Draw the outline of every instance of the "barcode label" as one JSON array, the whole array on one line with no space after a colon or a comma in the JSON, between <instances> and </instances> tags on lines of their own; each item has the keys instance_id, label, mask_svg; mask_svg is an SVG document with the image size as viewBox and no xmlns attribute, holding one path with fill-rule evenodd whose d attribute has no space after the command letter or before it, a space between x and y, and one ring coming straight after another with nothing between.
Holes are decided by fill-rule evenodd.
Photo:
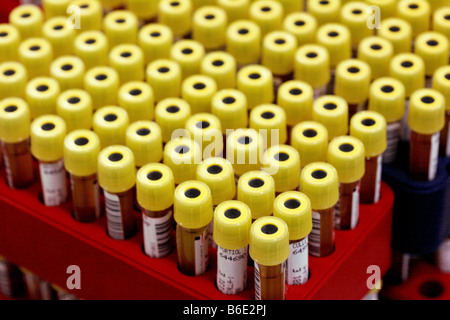
<instances>
[{"instance_id":1,"label":"barcode label","mask_svg":"<svg viewBox=\"0 0 450 320\"><path fill-rule=\"evenodd\" d=\"M401 123L401 134L400 136L401 140L405 141L409 141L410 139L410 129L408 123L409 106L410 102L408 98L405 102L405 113L400 123Z\"/></svg>"},{"instance_id":2,"label":"barcode label","mask_svg":"<svg viewBox=\"0 0 450 320\"><path fill-rule=\"evenodd\" d=\"M39 167L40 171L41 183L42 185L44 202L46 206L58 206L65 202L67 197L66 172L64 167L64 163L63 158L57 162L53 163L40 163Z\"/></svg>"},{"instance_id":3,"label":"barcode label","mask_svg":"<svg viewBox=\"0 0 450 320\"><path fill-rule=\"evenodd\" d=\"M379 155L377 160L376 175L375 190L374 199L374 203L376 203L379 201L380 197L381 182L382 174L382 162L383 154Z\"/></svg>"},{"instance_id":4,"label":"barcode label","mask_svg":"<svg viewBox=\"0 0 450 320\"><path fill-rule=\"evenodd\" d=\"M202 234L198 235L195 239L195 246L194 244L195 252L195 274L197 275L201 274L205 272L208 265L209 259L208 248L209 244L207 227Z\"/></svg>"},{"instance_id":5,"label":"barcode label","mask_svg":"<svg viewBox=\"0 0 450 320\"><path fill-rule=\"evenodd\" d=\"M352 203L351 222L351 229L353 229L357 226L359 219L359 210L360 190L360 183L358 182L352 195Z\"/></svg>"},{"instance_id":6,"label":"barcode label","mask_svg":"<svg viewBox=\"0 0 450 320\"><path fill-rule=\"evenodd\" d=\"M14 186L13 178L11 169L10 162L7 151L5 147L4 142L1 142L2 152L3 160L5 169L6 177L7 182L9 187L13 188Z\"/></svg>"},{"instance_id":7,"label":"barcode label","mask_svg":"<svg viewBox=\"0 0 450 320\"><path fill-rule=\"evenodd\" d=\"M225 249L219 246L217 253L217 277L216 281L218 290L225 294L235 294L244 290L247 285L247 273L248 251L248 247L236 250L231 250Z\"/></svg>"},{"instance_id":8,"label":"barcode label","mask_svg":"<svg viewBox=\"0 0 450 320\"><path fill-rule=\"evenodd\" d=\"M255 300L261 300L261 279L259 267L258 263L255 262L254 265L254 282L255 296Z\"/></svg>"},{"instance_id":9,"label":"barcode label","mask_svg":"<svg viewBox=\"0 0 450 320\"><path fill-rule=\"evenodd\" d=\"M143 228L144 250L147 255L154 258L158 258L167 255L171 251L172 247L172 240L173 236L172 227L172 209L164 217L156 218L149 217L143 212Z\"/></svg>"},{"instance_id":10,"label":"barcode label","mask_svg":"<svg viewBox=\"0 0 450 320\"><path fill-rule=\"evenodd\" d=\"M120 205L120 200L118 196L110 193L105 190L104 192L107 222L107 227L108 233L112 239L123 240L124 238L124 232L123 228L122 215Z\"/></svg>"},{"instance_id":11,"label":"barcode label","mask_svg":"<svg viewBox=\"0 0 450 320\"><path fill-rule=\"evenodd\" d=\"M287 284L292 285L300 285L306 283L308 280L308 236L300 241L293 243L289 244L290 250L290 254L287 260L286 265L286 278Z\"/></svg>"},{"instance_id":12,"label":"barcode label","mask_svg":"<svg viewBox=\"0 0 450 320\"><path fill-rule=\"evenodd\" d=\"M431 143L430 158L429 163L428 180L430 181L434 180L434 179L436 175L438 165L439 149L440 137L440 133L439 131L432 135L431 139Z\"/></svg>"},{"instance_id":13,"label":"barcode label","mask_svg":"<svg viewBox=\"0 0 450 320\"><path fill-rule=\"evenodd\" d=\"M386 163L390 163L394 161L396 157L397 153L398 145L400 137L400 131L401 127L400 122L393 122L395 123L391 123L387 124L386 130L387 138L387 147L384 153L383 154L383 162Z\"/></svg>"},{"instance_id":14,"label":"barcode label","mask_svg":"<svg viewBox=\"0 0 450 320\"><path fill-rule=\"evenodd\" d=\"M308 237L309 241L309 253L313 256L320 256L320 223L321 217L319 213L313 211L312 214L312 230Z\"/></svg>"}]
</instances>

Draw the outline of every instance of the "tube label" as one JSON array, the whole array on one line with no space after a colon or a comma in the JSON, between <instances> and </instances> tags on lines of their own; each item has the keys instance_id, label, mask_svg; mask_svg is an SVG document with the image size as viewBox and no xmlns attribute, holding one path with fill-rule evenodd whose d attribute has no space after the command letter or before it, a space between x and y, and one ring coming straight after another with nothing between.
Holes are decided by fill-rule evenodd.
<instances>
[{"instance_id":1,"label":"tube label","mask_svg":"<svg viewBox=\"0 0 450 320\"><path fill-rule=\"evenodd\" d=\"M124 235L124 231L122 219L122 215L120 205L120 200L118 196L110 193L104 190L106 212L107 222L107 227L109 235L114 239L123 240L125 236Z\"/></svg>"},{"instance_id":2,"label":"tube label","mask_svg":"<svg viewBox=\"0 0 450 320\"><path fill-rule=\"evenodd\" d=\"M217 257L217 275L216 284L219 291L225 294L235 294L244 290L247 286L247 273L248 251L248 247L236 250L229 250L218 246Z\"/></svg>"},{"instance_id":3,"label":"tube label","mask_svg":"<svg viewBox=\"0 0 450 320\"><path fill-rule=\"evenodd\" d=\"M65 202L67 197L66 172L64 167L64 163L63 159L62 159L54 163L40 163L39 167L42 187L43 191L43 196L44 202L46 206L58 206Z\"/></svg>"},{"instance_id":4,"label":"tube label","mask_svg":"<svg viewBox=\"0 0 450 320\"><path fill-rule=\"evenodd\" d=\"M400 137L400 132L401 128L400 122L395 122L391 123L388 123L386 128L387 140L387 147L384 153L383 154L383 162L386 163L390 163L394 161L396 157L397 153L398 145Z\"/></svg>"},{"instance_id":5,"label":"tube label","mask_svg":"<svg viewBox=\"0 0 450 320\"><path fill-rule=\"evenodd\" d=\"M439 149L440 137L440 133L439 131L432 135L431 140L431 144L430 157L429 164L428 179L429 181L434 180L434 179L436 175L438 165Z\"/></svg>"},{"instance_id":6,"label":"tube label","mask_svg":"<svg viewBox=\"0 0 450 320\"><path fill-rule=\"evenodd\" d=\"M306 283L308 280L309 275L308 262L308 236L297 242L289 244L290 249L290 253L287 260L286 273L286 280L288 285L300 285Z\"/></svg>"},{"instance_id":7,"label":"tube label","mask_svg":"<svg viewBox=\"0 0 450 320\"><path fill-rule=\"evenodd\" d=\"M378 156L377 162L376 175L375 190L374 199L374 203L376 203L379 201L380 197L381 182L382 176L382 160L383 156L382 154Z\"/></svg>"},{"instance_id":8,"label":"tube label","mask_svg":"<svg viewBox=\"0 0 450 320\"><path fill-rule=\"evenodd\" d=\"M409 108L409 106L410 102L408 98L405 102L405 113L402 119L401 120L401 140L405 141L409 141L410 139L410 130L408 122Z\"/></svg>"},{"instance_id":9,"label":"tube label","mask_svg":"<svg viewBox=\"0 0 450 320\"><path fill-rule=\"evenodd\" d=\"M143 220L143 234L144 250L147 255L154 258L158 258L167 255L172 249L172 234L173 236L172 227L172 209L165 216L158 218L149 217L144 213L142 214Z\"/></svg>"},{"instance_id":10,"label":"tube label","mask_svg":"<svg viewBox=\"0 0 450 320\"><path fill-rule=\"evenodd\" d=\"M313 211L312 214L312 230L308 237L309 239L309 250L311 255L316 256L320 256L320 225L321 215L318 213Z\"/></svg>"},{"instance_id":11,"label":"tube label","mask_svg":"<svg viewBox=\"0 0 450 320\"><path fill-rule=\"evenodd\" d=\"M204 273L206 270L208 265L209 259L208 249L209 245L208 232L207 227L203 232L195 237L195 245L194 243L195 251L195 274L198 275Z\"/></svg>"}]
</instances>

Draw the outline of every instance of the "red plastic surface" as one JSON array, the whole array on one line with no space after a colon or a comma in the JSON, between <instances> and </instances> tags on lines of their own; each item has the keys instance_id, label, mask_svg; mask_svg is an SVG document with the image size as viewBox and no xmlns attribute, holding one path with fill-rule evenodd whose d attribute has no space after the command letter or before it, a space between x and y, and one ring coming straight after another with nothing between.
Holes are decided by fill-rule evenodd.
<instances>
[{"instance_id":1,"label":"red plastic surface","mask_svg":"<svg viewBox=\"0 0 450 320\"><path fill-rule=\"evenodd\" d=\"M0 23L7 23L8 21L9 14L12 9L19 5L19 1L17 0L1 0L0 9Z\"/></svg>"}]
</instances>

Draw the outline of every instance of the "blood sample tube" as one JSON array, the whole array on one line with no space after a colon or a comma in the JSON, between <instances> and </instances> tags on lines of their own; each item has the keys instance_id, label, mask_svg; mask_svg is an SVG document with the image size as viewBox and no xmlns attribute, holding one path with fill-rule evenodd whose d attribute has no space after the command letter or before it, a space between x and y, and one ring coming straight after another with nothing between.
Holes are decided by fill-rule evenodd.
<instances>
[{"instance_id":1,"label":"blood sample tube","mask_svg":"<svg viewBox=\"0 0 450 320\"><path fill-rule=\"evenodd\" d=\"M339 15L341 8L341 0L330 0L326 1L316 0L308 0L308 12L315 17L319 26L328 23L335 23L339 22Z\"/></svg>"},{"instance_id":2,"label":"blood sample tube","mask_svg":"<svg viewBox=\"0 0 450 320\"><path fill-rule=\"evenodd\" d=\"M155 19L157 15L159 1L134 0L126 0L126 8L132 12L140 19L142 23L149 22Z\"/></svg>"},{"instance_id":3,"label":"blood sample tube","mask_svg":"<svg viewBox=\"0 0 450 320\"><path fill-rule=\"evenodd\" d=\"M56 104L56 114L64 120L66 124L67 133L77 129L86 129L88 130L92 128L92 112L93 114L92 100L89 94L85 91L81 89L71 89L63 92L58 96Z\"/></svg>"},{"instance_id":4,"label":"blood sample tube","mask_svg":"<svg viewBox=\"0 0 450 320\"><path fill-rule=\"evenodd\" d=\"M10 24L2 23L4 24L0 24L0 61L6 61L17 60L18 54L17 56L19 45L21 41L21 37L18 29L14 26Z\"/></svg>"},{"instance_id":5,"label":"blood sample tube","mask_svg":"<svg viewBox=\"0 0 450 320\"><path fill-rule=\"evenodd\" d=\"M213 217L213 210L211 193L208 186L204 183L199 181L192 180L181 183L175 190L174 205L174 218L177 224L176 231L176 237L178 257L178 267L182 273L193 276L203 274L207 269L209 265L208 238L208 226Z\"/></svg>"},{"instance_id":6,"label":"blood sample tube","mask_svg":"<svg viewBox=\"0 0 450 320\"><path fill-rule=\"evenodd\" d=\"M217 85L217 90L226 89L230 89L235 87L236 79L236 61L234 57L230 54L226 52L222 51L209 52L211 53L206 54L202 61L201 66L201 73L210 77L214 79Z\"/></svg>"},{"instance_id":7,"label":"blood sample tube","mask_svg":"<svg viewBox=\"0 0 450 320\"><path fill-rule=\"evenodd\" d=\"M325 126L327 130L328 134L328 140L330 141L334 138L338 136L345 135L348 133L348 124L349 120L348 111L348 104L343 98L339 96L329 95L325 95L315 100L313 106L313 113L312 115L313 121L318 122Z\"/></svg>"},{"instance_id":8,"label":"blood sample tube","mask_svg":"<svg viewBox=\"0 0 450 320\"><path fill-rule=\"evenodd\" d=\"M264 153L261 170L270 174L274 180L275 186L275 192L276 196L284 192L298 190L300 182L300 159L298 151L293 147L289 145L278 145L270 148Z\"/></svg>"},{"instance_id":9,"label":"blood sample tube","mask_svg":"<svg viewBox=\"0 0 450 320\"><path fill-rule=\"evenodd\" d=\"M117 71L119 75L120 83L123 84L132 81L143 81L145 72L144 61L144 57L143 53L141 49L138 45L130 44L121 44L116 46L110 51L109 58L109 65Z\"/></svg>"},{"instance_id":10,"label":"blood sample tube","mask_svg":"<svg viewBox=\"0 0 450 320\"><path fill-rule=\"evenodd\" d=\"M138 25L138 20L135 14L130 11L122 10L116 10L109 13L104 17L103 22L103 29L108 40L109 45L112 48L120 44L133 44L137 43Z\"/></svg>"},{"instance_id":11,"label":"blood sample tube","mask_svg":"<svg viewBox=\"0 0 450 320\"><path fill-rule=\"evenodd\" d=\"M365 172L360 184L360 203L369 204L377 203L380 198L381 181L382 171L382 155L385 150L387 145L386 132L386 120L382 115L374 111L368 111L360 111L352 117L350 125L350 135L357 138L364 144L365 156Z\"/></svg>"},{"instance_id":12,"label":"blood sample tube","mask_svg":"<svg viewBox=\"0 0 450 320\"><path fill-rule=\"evenodd\" d=\"M42 3L42 7L44 11L44 13L47 19L48 19L59 16L65 16L67 12L67 9L71 2L71 0L43 0Z\"/></svg>"},{"instance_id":13,"label":"blood sample tube","mask_svg":"<svg viewBox=\"0 0 450 320\"><path fill-rule=\"evenodd\" d=\"M191 116L190 106L185 100L178 98L167 98L157 103L155 110L155 119L156 123L160 126L161 130L162 138L164 144L170 141L175 130L179 129L184 128L186 120Z\"/></svg>"},{"instance_id":14,"label":"blood sample tube","mask_svg":"<svg viewBox=\"0 0 450 320\"><path fill-rule=\"evenodd\" d=\"M309 198L303 193L296 191L288 191L277 196L274 202L273 216L282 219L288 227L289 233L289 245L290 253L287 261L286 270L286 284L291 285L298 285L305 284L309 278L309 265L308 242L308 236L312 230L312 217L311 204Z\"/></svg>"},{"instance_id":15,"label":"blood sample tube","mask_svg":"<svg viewBox=\"0 0 450 320\"><path fill-rule=\"evenodd\" d=\"M26 67L29 79L37 77L48 76L50 69L50 65L53 59L53 50L51 45L49 41L43 38L29 38L21 43L18 50L19 61Z\"/></svg>"},{"instance_id":16,"label":"blood sample tube","mask_svg":"<svg viewBox=\"0 0 450 320\"><path fill-rule=\"evenodd\" d=\"M23 275L19 267L9 261L5 257L0 256L0 279L3 279L0 283L0 290L1 294L8 297L17 298L23 297L26 292L25 284L23 280Z\"/></svg>"},{"instance_id":17,"label":"blood sample tube","mask_svg":"<svg viewBox=\"0 0 450 320\"><path fill-rule=\"evenodd\" d=\"M148 163L157 163L162 161L163 157L163 148L160 128L155 122L146 120L142 120L131 123L126 130L126 141L125 145L134 153L136 167L138 168L142 167Z\"/></svg>"},{"instance_id":18,"label":"blood sample tube","mask_svg":"<svg viewBox=\"0 0 450 320\"><path fill-rule=\"evenodd\" d=\"M273 103L275 97L273 87L273 76L271 71L267 67L260 65L247 65L239 70L237 74L237 89L244 93L246 95L249 111L258 105L266 103Z\"/></svg>"},{"instance_id":19,"label":"blood sample tube","mask_svg":"<svg viewBox=\"0 0 450 320\"><path fill-rule=\"evenodd\" d=\"M248 19L249 6L251 2L250 0L217 0L217 5L222 8L226 12L227 18L228 23L235 22L233 21Z\"/></svg>"},{"instance_id":20,"label":"blood sample tube","mask_svg":"<svg viewBox=\"0 0 450 320\"><path fill-rule=\"evenodd\" d=\"M60 88L58 83L55 79L47 77L37 77L30 81L29 81L26 87L26 99L30 108L31 117L34 119L42 115L51 114L56 114L56 105L57 99L60 93Z\"/></svg>"},{"instance_id":21,"label":"blood sample tube","mask_svg":"<svg viewBox=\"0 0 450 320\"><path fill-rule=\"evenodd\" d=\"M100 66L89 69L86 73L84 79L84 88L91 96L93 103L94 111L104 106L111 105L116 105L118 102L117 92L119 91L119 76L116 70L111 67L103 66Z\"/></svg>"},{"instance_id":22,"label":"blood sample tube","mask_svg":"<svg viewBox=\"0 0 450 320\"><path fill-rule=\"evenodd\" d=\"M74 51L75 55L82 59L85 65L86 70L99 66L107 66L108 62L108 54L109 50L108 41L106 37L102 31L86 31L81 33L75 38L74 45Z\"/></svg>"},{"instance_id":23,"label":"blood sample tube","mask_svg":"<svg viewBox=\"0 0 450 320\"><path fill-rule=\"evenodd\" d=\"M97 179L97 165L98 155L100 151L100 142L98 137L94 132L84 129L71 131L65 138L64 143L64 165L66 170L70 175L70 181L73 209L72 214L75 220L85 223L97 220L102 214L100 198L100 191Z\"/></svg>"},{"instance_id":24,"label":"blood sample tube","mask_svg":"<svg viewBox=\"0 0 450 320\"><path fill-rule=\"evenodd\" d=\"M14 26L18 29L22 40L35 37L40 37L42 33L42 27L44 19L43 13L39 6L28 4L18 6L11 11L9 15L9 23Z\"/></svg>"},{"instance_id":25,"label":"blood sample tube","mask_svg":"<svg viewBox=\"0 0 450 320\"><path fill-rule=\"evenodd\" d=\"M358 46L361 40L374 34L374 29L368 27L368 22L370 19L370 10L368 10L369 6L366 2L360 1L353 1L347 3L343 5L340 11L340 22L348 27L350 31L351 35L351 40L353 53L353 57L356 57Z\"/></svg>"},{"instance_id":26,"label":"blood sample tube","mask_svg":"<svg viewBox=\"0 0 450 320\"><path fill-rule=\"evenodd\" d=\"M143 226L143 250L148 257L156 258L160 258L172 252L174 245L174 236L172 227L173 219L173 206L175 186L173 174L169 167L160 163L149 163L139 169L137 173L136 186L136 194L137 200L142 211Z\"/></svg>"},{"instance_id":27,"label":"blood sample tube","mask_svg":"<svg viewBox=\"0 0 450 320\"><path fill-rule=\"evenodd\" d=\"M27 84L28 78L28 74L26 68L20 62L12 61L7 61L0 64L0 100L9 97L16 97L25 98L25 89Z\"/></svg>"},{"instance_id":28,"label":"blood sample tube","mask_svg":"<svg viewBox=\"0 0 450 320\"><path fill-rule=\"evenodd\" d=\"M226 35L226 51L235 57L238 69L251 64L256 64L259 62L261 51L261 31L259 25L250 20L236 20L228 25Z\"/></svg>"},{"instance_id":29,"label":"blood sample tube","mask_svg":"<svg viewBox=\"0 0 450 320\"><path fill-rule=\"evenodd\" d=\"M341 230L352 230L357 226L359 219L359 188L360 181L365 172L365 153L363 143L357 138L350 136L342 136L334 138L330 143L328 150L327 162L335 167L338 174L339 186L339 199L335 207L334 214L334 228Z\"/></svg>"},{"instance_id":30,"label":"blood sample tube","mask_svg":"<svg viewBox=\"0 0 450 320\"><path fill-rule=\"evenodd\" d=\"M64 166L63 151L64 153L64 140L66 133L66 128L64 120L58 116L54 115L44 115L35 119L31 124L31 151L33 155L39 162L39 168L42 191L43 201L46 206L58 206L64 203L67 199L67 193L66 172Z\"/></svg>"},{"instance_id":31,"label":"blood sample tube","mask_svg":"<svg viewBox=\"0 0 450 320\"><path fill-rule=\"evenodd\" d=\"M339 198L339 190L338 175L336 169L330 164L322 162L317 162L309 164L303 168L300 181L300 190L310 199L312 212L312 230L308 237L309 254L316 257L324 257L330 255L334 250L334 208Z\"/></svg>"},{"instance_id":32,"label":"blood sample tube","mask_svg":"<svg viewBox=\"0 0 450 320\"><path fill-rule=\"evenodd\" d=\"M444 128L441 133L440 140L440 155L446 157L450 157L450 66L443 66L436 70L433 76L433 81L432 88L440 92L444 96L445 100L445 123Z\"/></svg>"},{"instance_id":33,"label":"blood sample tube","mask_svg":"<svg viewBox=\"0 0 450 320\"><path fill-rule=\"evenodd\" d=\"M394 53L393 46L390 41L381 37L375 36L371 36L363 39L359 43L357 55L358 59L365 62L370 66L371 71L371 75L372 80L389 75L389 64L392 58Z\"/></svg>"},{"instance_id":34,"label":"blood sample tube","mask_svg":"<svg viewBox=\"0 0 450 320\"><path fill-rule=\"evenodd\" d=\"M263 139L263 144L265 148L269 148L274 145L282 144L286 143L288 135L286 121L286 114L283 108L274 104L262 104L252 109L250 113L249 127L259 131Z\"/></svg>"},{"instance_id":35,"label":"blood sample tube","mask_svg":"<svg viewBox=\"0 0 450 320\"><path fill-rule=\"evenodd\" d=\"M385 19L380 22L380 29L377 30L377 34L378 36L390 41L393 47L394 51L394 55L402 53L410 52L412 47L412 28L409 22L406 21L397 17L392 17Z\"/></svg>"},{"instance_id":36,"label":"blood sample tube","mask_svg":"<svg viewBox=\"0 0 450 320\"><path fill-rule=\"evenodd\" d=\"M240 91L236 89L224 89L217 92L213 97L211 103L211 113L218 117L220 121L223 135L227 136L227 130L235 130L239 128L246 128L248 125L248 113L246 96Z\"/></svg>"},{"instance_id":37,"label":"blood sample tube","mask_svg":"<svg viewBox=\"0 0 450 320\"><path fill-rule=\"evenodd\" d=\"M54 60L50 66L50 73L51 77L58 81L61 91L65 91L69 89L73 89L77 88L82 89L84 84L83 83L85 71L84 61L77 56L69 55L67 56L62 56Z\"/></svg>"},{"instance_id":38,"label":"blood sample tube","mask_svg":"<svg viewBox=\"0 0 450 320\"><path fill-rule=\"evenodd\" d=\"M26 297L30 300L43 300L41 293L40 283L41 281L39 277L27 269L22 267L19 267L20 270L23 276L23 281L25 285L26 291Z\"/></svg>"},{"instance_id":39,"label":"blood sample tube","mask_svg":"<svg viewBox=\"0 0 450 320\"><path fill-rule=\"evenodd\" d=\"M175 98L180 96L181 92L181 86L182 78L180 65L176 62L168 59L157 59L152 62L147 66L146 73L146 77L148 84L152 87L154 95L155 102L159 102L167 98Z\"/></svg>"},{"instance_id":40,"label":"blood sample tube","mask_svg":"<svg viewBox=\"0 0 450 320\"><path fill-rule=\"evenodd\" d=\"M411 94L411 101L408 119L408 123L411 130L409 161L409 172L411 177L416 180L423 181L430 181L434 180L437 170L439 151L439 139L441 130L444 128L445 118L445 98L441 93L433 89L419 89Z\"/></svg>"},{"instance_id":41,"label":"blood sample tube","mask_svg":"<svg viewBox=\"0 0 450 320\"><path fill-rule=\"evenodd\" d=\"M291 133L291 145L298 151L302 168L308 164L314 162L327 162L328 138L328 132L325 126L318 122L314 121L304 121L297 124L293 129Z\"/></svg>"},{"instance_id":42,"label":"blood sample tube","mask_svg":"<svg viewBox=\"0 0 450 320\"><path fill-rule=\"evenodd\" d=\"M3 162L5 169L7 185L11 188L25 188L29 186L33 183L34 179L33 162L30 150L29 142L30 134L30 122L31 120L29 108L26 102L20 98L5 98L0 101L0 140L2 152Z\"/></svg>"},{"instance_id":43,"label":"blood sample tube","mask_svg":"<svg viewBox=\"0 0 450 320\"><path fill-rule=\"evenodd\" d=\"M48 20L44 22L42 30L42 35L51 43L53 50L54 57L58 57L73 54L73 45L76 34L75 29L68 27L67 23L67 19L64 14L64 16L55 17Z\"/></svg>"},{"instance_id":44,"label":"blood sample tube","mask_svg":"<svg viewBox=\"0 0 450 320\"><path fill-rule=\"evenodd\" d=\"M192 114L201 113L207 113L211 111L211 102L212 98L217 91L217 85L214 79L208 76L204 75L197 74L188 77L184 79L181 85L181 96L184 100L188 102L191 107Z\"/></svg>"},{"instance_id":45,"label":"blood sample tube","mask_svg":"<svg viewBox=\"0 0 450 320\"><path fill-rule=\"evenodd\" d=\"M167 143L164 148L163 163L167 165L173 172L176 186L187 180L196 180L197 165L202 161L201 147L194 140L184 137L180 137L178 138L174 138Z\"/></svg>"},{"instance_id":46,"label":"blood sample tube","mask_svg":"<svg viewBox=\"0 0 450 320\"><path fill-rule=\"evenodd\" d=\"M446 36L449 41L450 41L450 9L447 5L447 7L443 7L438 9L434 11L433 15L432 24L432 30L440 33Z\"/></svg>"},{"instance_id":47,"label":"blood sample tube","mask_svg":"<svg viewBox=\"0 0 450 320\"><path fill-rule=\"evenodd\" d=\"M397 0L366 0L367 3L371 6L378 6L380 11L381 16L381 20L383 20L387 18L394 17L396 14L396 5Z\"/></svg>"},{"instance_id":48,"label":"blood sample tube","mask_svg":"<svg viewBox=\"0 0 450 320\"><path fill-rule=\"evenodd\" d=\"M199 74L200 72L201 63L205 55L205 50L202 44L194 40L187 39L178 41L172 45L171 52L171 59L179 63L181 70L182 78L185 79L192 75Z\"/></svg>"},{"instance_id":49,"label":"blood sample tube","mask_svg":"<svg viewBox=\"0 0 450 320\"><path fill-rule=\"evenodd\" d=\"M192 38L202 44L206 51L219 50L223 50L225 47L226 29L228 22L225 10L217 6L203 6L194 12L192 19Z\"/></svg>"},{"instance_id":50,"label":"blood sample tube","mask_svg":"<svg viewBox=\"0 0 450 320\"><path fill-rule=\"evenodd\" d=\"M269 33L269 32L282 29L282 24L284 15L283 6L278 1L262 0L260 1L254 1L250 4L249 13L249 18L258 24L261 30L262 37Z\"/></svg>"},{"instance_id":51,"label":"blood sample tube","mask_svg":"<svg viewBox=\"0 0 450 320\"><path fill-rule=\"evenodd\" d=\"M126 146L112 145L101 150L98 156L98 181L100 186L103 190L105 198L105 209L107 221L107 233L110 238L117 240L124 240L133 236L137 230L137 225L134 212L136 174L136 170L133 153Z\"/></svg>"},{"instance_id":52,"label":"blood sample tube","mask_svg":"<svg viewBox=\"0 0 450 320\"><path fill-rule=\"evenodd\" d=\"M156 23L152 23L142 27L138 33L138 44L141 48L143 52L144 56L145 65L147 65L151 62L158 59L168 59L170 56L170 49L172 45L173 41L173 35L172 31L168 26L161 24Z\"/></svg>"},{"instance_id":53,"label":"blood sample tube","mask_svg":"<svg viewBox=\"0 0 450 320\"><path fill-rule=\"evenodd\" d=\"M173 33L175 41L189 36L191 31L191 17L193 9L191 1L187 0L160 0L158 10L158 19L159 23L166 25L170 27Z\"/></svg>"},{"instance_id":54,"label":"blood sample tube","mask_svg":"<svg viewBox=\"0 0 450 320\"><path fill-rule=\"evenodd\" d=\"M419 34L430 29L431 11L429 3L427 1L417 0L401 0L397 2L397 16L409 22L412 28L412 35L413 39Z\"/></svg>"},{"instance_id":55,"label":"blood sample tube","mask_svg":"<svg viewBox=\"0 0 450 320\"><path fill-rule=\"evenodd\" d=\"M129 124L129 118L126 110L120 107L116 106L105 106L95 111L93 115L92 122L92 127L94 132L98 135L102 149L108 146L113 145L125 145L126 137L126 131Z\"/></svg>"},{"instance_id":56,"label":"blood sample tube","mask_svg":"<svg viewBox=\"0 0 450 320\"><path fill-rule=\"evenodd\" d=\"M189 134L191 139L195 140L200 145L202 152L202 158L205 159L212 157L223 157L223 137L221 124L219 118L212 114L204 112L206 113L197 113L192 115L187 119L185 127Z\"/></svg>"},{"instance_id":57,"label":"blood sample tube","mask_svg":"<svg viewBox=\"0 0 450 320\"><path fill-rule=\"evenodd\" d=\"M383 163L391 163L396 159L401 130L401 119L403 118L405 111L405 87L400 81L394 78L387 77L383 77L376 80L371 84L370 91L369 104L368 109L375 111L383 115L386 120L387 126L387 148L383 155Z\"/></svg>"},{"instance_id":58,"label":"blood sample tube","mask_svg":"<svg viewBox=\"0 0 450 320\"><path fill-rule=\"evenodd\" d=\"M289 256L289 234L288 227L284 221L277 217L263 217L252 223L251 228L249 246L249 253L254 262L255 300L285 300L285 278L286 262Z\"/></svg>"},{"instance_id":59,"label":"blood sample tube","mask_svg":"<svg viewBox=\"0 0 450 320\"><path fill-rule=\"evenodd\" d=\"M122 85L119 90L118 97L118 101L119 105L127 111L129 117L130 123L140 120L152 120L154 117L154 96L152 87L148 83L141 81L131 81Z\"/></svg>"},{"instance_id":60,"label":"blood sample tube","mask_svg":"<svg viewBox=\"0 0 450 320\"><path fill-rule=\"evenodd\" d=\"M275 182L271 175L266 172L257 170L259 171L248 171L239 177L237 189L237 199L247 205L250 209L253 221L264 216L270 216L273 212L273 204L275 197Z\"/></svg>"},{"instance_id":61,"label":"blood sample tube","mask_svg":"<svg viewBox=\"0 0 450 320\"><path fill-rule=\"evenodd\" d=\"M307 12L293 12L285 16L283 23L283 29L296 37L298 46L300 46L311 43L315 43L315 36L318 26L317 19L311 14Z\"/></svg>"}]
</instances>

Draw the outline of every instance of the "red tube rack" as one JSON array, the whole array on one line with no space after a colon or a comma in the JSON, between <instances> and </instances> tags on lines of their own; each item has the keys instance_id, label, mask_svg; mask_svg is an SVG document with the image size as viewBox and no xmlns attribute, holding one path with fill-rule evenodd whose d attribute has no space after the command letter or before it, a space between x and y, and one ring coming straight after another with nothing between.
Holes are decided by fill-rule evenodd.
<instances>
[{"instance_id":1,"label":"red tube rack","mask_svg":"<svg viewBox=\"0 0 450 320\"><path fill-rule=\"evenodd\" d=\"M15 0L3 0L1 1L0 10L0 23L8 23L9 13L16 7L20 4L19 1Z\"/></svg>"}]
</instances>

